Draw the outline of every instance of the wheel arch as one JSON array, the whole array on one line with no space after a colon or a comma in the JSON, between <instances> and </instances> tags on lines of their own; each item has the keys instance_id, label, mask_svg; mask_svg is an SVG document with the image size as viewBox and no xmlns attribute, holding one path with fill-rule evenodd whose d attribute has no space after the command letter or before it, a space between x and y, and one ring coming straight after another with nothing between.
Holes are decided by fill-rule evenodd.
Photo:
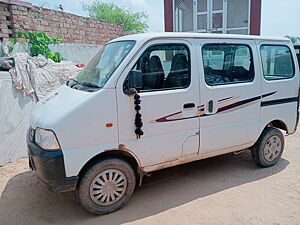
<instances>
[{"instance_id":1,"label":"wheel arch","mask_svg":"<svg viewBox=\"0 0 300 225\"><path fill-rule=\"evenodd\" d=\"M268 123L264 128L264 129L268 127L278 128L279 129L283 130L287 133L288 133L288 129L287 125L284 121L277 119L275 120L274 120Z\"/></svg>"},{"instance_id":2,"label":"wheel arch","mask_svg":"<svg viewBox=\"0 0 300 225\"><path fill-rule=\"evenodd\" d=\"M288 128L287 124L283 121L279 119L275 119L267 123L266 124L265 126L261 127L261 129L258 136L255 141L255 143L256 143L266 128L270 127L277 128L284 131L288 134Z\"/></svg>"},{"instance_id":3,"label":"wheel arch","mask_svg":"<svg viewBox=\"0 0 300 225\"><path fill-rule=\"evenodd\" d=\"M144 174L143 169L142 171L140 163L138 159L130 150L126 149L108 149L94 156L86 162L79 172L78 175L80 177L92 166L98 162L105 159L112 158L116 158L121 159L127 162L133 169L136 175L137 180L141 185L142 178Z\"/></svg>"}]
</instances>

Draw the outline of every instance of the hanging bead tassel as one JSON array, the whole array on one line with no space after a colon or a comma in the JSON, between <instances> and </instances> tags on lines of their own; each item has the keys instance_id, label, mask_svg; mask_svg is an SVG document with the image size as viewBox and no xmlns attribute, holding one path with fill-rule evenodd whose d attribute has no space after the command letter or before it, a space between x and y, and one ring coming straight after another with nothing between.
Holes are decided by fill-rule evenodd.
<instances>
[{"instance_id":1,"label":"hanging bead tassel","mask_svg":"<svg viewBox=\"0 0 300 225\"><path fill-rule=\"evenodd\" d=\"M135 118L135 127L136 125L135 133L138 140L143 134L144 134L141 128L142 128L143 125L142 120L142 116L139 112L141 108L140 104L141 102L140 97L137 92L134 97L134 101L135 107L136 113L137 111Z\"/></svg>"}]
</instances>

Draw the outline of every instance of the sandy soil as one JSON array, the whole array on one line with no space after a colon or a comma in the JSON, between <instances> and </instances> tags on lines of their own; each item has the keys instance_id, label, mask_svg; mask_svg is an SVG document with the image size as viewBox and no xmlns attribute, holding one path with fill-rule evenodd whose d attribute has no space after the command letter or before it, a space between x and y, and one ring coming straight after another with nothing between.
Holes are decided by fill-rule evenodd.
<instances>
[{"instance_id":1,"label":"sandy soil","mask_svg":"<svg viewBox=\"0 0 300 225\"><path fill-rule=\"evenodd\" d=\"M94 216L85 211L76 201L73 192L60 194L48 192L42 184L40 184L33 172L28 171L27 159L21 159L4 167L0 168L0 225L10 225L75 224L85 224L89 225L100 224L160 224L180 225L191 224L214 224L226 225L232 224L293 225L300 224L300 131L286 139L287 143L283 157L277 165L271 168L257 168L253 162L249 152L239 155L230 154L193 163L157 172L147 179L142 187L137 189L127 206L117 212L103 216Z\"/></svg>"}]
</instances>

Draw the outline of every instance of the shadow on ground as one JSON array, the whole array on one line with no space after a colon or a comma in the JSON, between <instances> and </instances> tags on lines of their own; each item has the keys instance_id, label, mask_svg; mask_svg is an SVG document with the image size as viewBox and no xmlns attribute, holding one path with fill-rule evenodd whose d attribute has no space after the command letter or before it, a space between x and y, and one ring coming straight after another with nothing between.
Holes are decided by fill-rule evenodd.
<instances>
[{"instance_id":1,"label":"shadow on ground","mask_svg":"<svg viewBox=\"0 0 300 225\"><path fill-rule=\"evenodd\" d=\"M144 181L142 187L137 189L128 204L122 209L114 213L102 216L94 216L85 211L77 202L75 198L74 192L64 193L59 194L48 192L43 185L39 183L33 172L25 172L17 175L10 179L3 192L0 201L0 218L1 224L9 225L10 224L75 224L118 224L135 221L144 218L155 215L167 210L206 196L212 195L221 191L271 176L285 169L289 163L286 159L281 159L276 166L269 168L259 168L253 163L250 153L247 152L241 155L236 155L230 154L199 161L176 167L163 170L153 173L151 177L147 177Z\"/></svg>"}]
</instances>

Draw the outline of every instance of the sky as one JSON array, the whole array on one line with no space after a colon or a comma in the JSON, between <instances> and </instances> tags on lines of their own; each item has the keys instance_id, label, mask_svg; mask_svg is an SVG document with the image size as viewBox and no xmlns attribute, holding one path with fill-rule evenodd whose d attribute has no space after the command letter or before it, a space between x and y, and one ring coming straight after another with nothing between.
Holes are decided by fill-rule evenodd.
<instances>
[{"instance_id":1,"label":"sky","mask_svg":"<svg viewBox=\"0 0 300 225\"><path fill-rule=\"evenodd\" d=\"M261 35L268 36L282 37L286 35L295 36L300 36L300 0L262 0L262 14ZM164 31L164 9L163 0L103 0L106 1L113 2L121 7L131 9L133 12L138 11L144 11L148 16L149 32ZM95 0L23 0L31 2L35 5L53 9L57 9L60 3L62 4L64 11L87 17L87 13L82 8L82 4L90 4Z\"/></svg>"}]
</instances>

